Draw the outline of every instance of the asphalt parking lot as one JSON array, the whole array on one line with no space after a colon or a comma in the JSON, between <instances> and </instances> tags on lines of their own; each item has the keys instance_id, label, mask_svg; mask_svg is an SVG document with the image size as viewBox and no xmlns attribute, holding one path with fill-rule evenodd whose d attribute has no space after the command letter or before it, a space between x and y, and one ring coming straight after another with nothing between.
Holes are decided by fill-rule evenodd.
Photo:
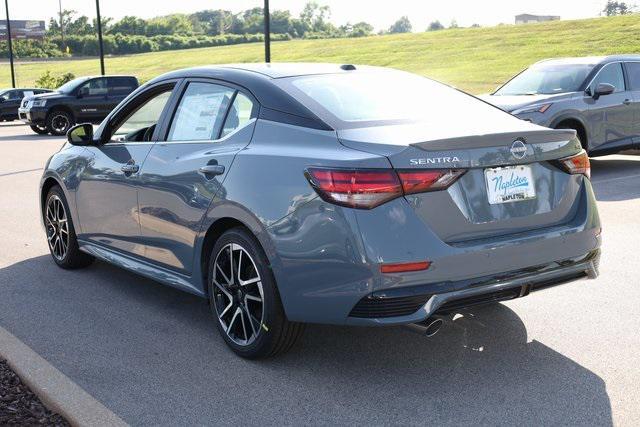
<instances>
[{"instance_id":1,"label":"asphalt parking lot","mask_svg":"<svg viewBox=\"0 0 640 427\"><path fill-rule=\"evenodd\" d=\"M0 324L131 425L218 424L401 424L640 425L640 257L640 155L615 155L592 160L593 180L603 224L604 245L600 279L558 287L512 302L470 310L443 329L435 338L426 339L400 328L380 329L310 326L300 344L284 357L252 363L233 356L219 336L204 301L100 262L80 271L61 271L50 259L39 217L37 193L41 170L47 158L61 146L64 139L38 136L22 125L0 125Z\"/></svg>"}]
</instances>

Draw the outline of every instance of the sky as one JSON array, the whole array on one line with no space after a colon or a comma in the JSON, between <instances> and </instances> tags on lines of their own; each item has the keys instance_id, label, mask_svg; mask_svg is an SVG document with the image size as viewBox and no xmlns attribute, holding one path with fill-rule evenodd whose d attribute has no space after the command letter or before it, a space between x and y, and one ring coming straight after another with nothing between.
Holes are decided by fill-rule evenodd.
<instances>
[{"instance_id":1,"label":"sky","mask_svg":"<svg viewBox=\"0 0 640 427\"><path fill-rule=\"evenodd\" d=\"M387 3L379 0L317 0L318 4L330 6L332 12L331 19L337 25L362 21L370 22L377 30L388 28L399 16L407 15L412 23L414 31L424 31L430 22L438 19L447 26L454 18L460 26L469 26L475 23L485 26L496 25L500 23L514 23L514 16L523 13L558 15L565 19L574 19L598 16L607 0L427 0L393 0ZM182 0L177 2L170 0L100 0L101 15L118 19L126 15L132 15L145 18L173 13L190 13L205 9L224 9L237 12L250 8L263 6L263 0ZM12 19L30 19L47 21L58 12L58 0L9 0L10 15ZM71 9L88 16L95 16L95 0L61 0L63 9ZM297 17L307 0L270 0L270 9L288 9ZM0 18L5 19L4 8L1 8Z\"/></svg>"}]
</instances>

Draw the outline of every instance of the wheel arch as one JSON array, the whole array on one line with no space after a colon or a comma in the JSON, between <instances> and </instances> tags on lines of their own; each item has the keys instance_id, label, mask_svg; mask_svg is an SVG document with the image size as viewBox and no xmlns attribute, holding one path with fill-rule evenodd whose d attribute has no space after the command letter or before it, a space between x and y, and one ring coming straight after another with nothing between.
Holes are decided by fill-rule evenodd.
<instances>
[{"instance_id":1,"label":"wheel arch","mask_svg":"<svg viewBox=\"0 0 640 427\"><path fill-rule=\"evenodd\" d=\"M565 126L576 130L581 143L584 149L588 151L589 143L589 136L588 132L587 127L583 121L577 117L573 116L561 116L554 121L550 127L557 129Z\"/></svg>"},{"instance_id":2,"label":"wheel arch","mask_svg":"<svg viewBox=\"0 0 640 427\"><path fill-rule=\"evenodd\" d=\"M72 109L68 106L63 104L58 104L60 105L55 105L50 108L47 112L47 116L45 117L48 117L52 114L57 111L62 111L69 114L75 122L76 118L75 115Z\"/></svg>"},{"instance_id":3,"label":"wheel arch","mask_svg":"<svg viewBox=\"0 0 640 427\"><path fill-rule=\"evenodd\" d=\"M51 188L57 185L60 186L64 193L64 187L60 181L52 176L47 176L43 181L41 185L40 194L40 204L41 212L44 212L44 206L46 202L46 198Z\"/></svg>"},{"instance_id":4,"label":"wheel arch","mask_svg":"<svg viewBox=\"0 0 640 427\"><path fill-rule=\"evenodd\" d=\"M207 217L208 221L202 230L199 248L196 253L200 255L197 260L196 268L199 273L204 293L208 296L208 267L213 247L223 233L233 228L241 227L253 235L256 239L264 252L272 270L275 259L275 251L270 239L263 224L254 216L241 207L232 204L220 207L214 210L217 214L213 219L211 211Z\"/></svg>"}]
</instances>

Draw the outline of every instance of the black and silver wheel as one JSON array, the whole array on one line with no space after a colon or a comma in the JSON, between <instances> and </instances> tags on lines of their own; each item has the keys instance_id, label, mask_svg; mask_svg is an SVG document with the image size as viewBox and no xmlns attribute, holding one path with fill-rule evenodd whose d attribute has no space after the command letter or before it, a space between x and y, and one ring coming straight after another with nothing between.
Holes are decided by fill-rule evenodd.
<instances>
[{"instance_id":1,"label":"black and silver wheel","mask_svg":"<svg viewBox=\"0 0 640 427\"><path fill-rule=\"evenodd\" d=\"M253 236L243 228L235 228L224 233L217 241L212 251L209 269L209 293L213 313L216 317L218 329L228 345L240 356L248 358L258 358L271 356L286 351L291 348L303 331L303 324L290 322L286 319L268 262L259 244Z\"/></svg>"},{"instance_id":2,"label":"black and silver wheel","mask_svg":"<svg viewBox=\"0 0 640 427\"><path fill-rule=\"evenodd\" d=\"M48 130L46 126L30 125L31 130L36 133L41 135L45 135L48 134Z\"/></svg>"},{"instance_id":3,"label":"black and silver wheel","mask_svg":"<svg viewBox=\"0 0 640 427\"><path fill-rule=\"evenodd\" d=\"M60 136L66 135L67 131L72 127L74 123L73 118L70 114L64 111L53 111L47 116L46 125L47 131L53 135Z\"/></svg>"},{"instance_id":4,"label":"black and silver wheel","mask_svg":"<svg viewBox=\"0 0 640 427\"><path fill-rule=\"evenodd\" d=\"M71 269L84 267L92 263L94 259L91 255L84 253L79 250L73 225L72 220L69 215L69 210L63 193L59 186L53 186L49 192L46 199L43 211L43 217L49 249L52 256L57 265L63 268Z\"/></svg>"}]
</instances>

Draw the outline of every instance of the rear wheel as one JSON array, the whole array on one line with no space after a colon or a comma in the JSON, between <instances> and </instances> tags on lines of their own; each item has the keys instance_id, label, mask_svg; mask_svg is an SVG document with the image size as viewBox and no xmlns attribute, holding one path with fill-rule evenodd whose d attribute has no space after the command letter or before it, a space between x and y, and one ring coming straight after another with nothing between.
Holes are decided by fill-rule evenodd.
<instances>
[{"instance_id":1,"label":"rear wheel","mask_svg":"<svg viewBox=\"0 0 640 427\"><path fill-rule=\"evenodd\" d=\"M69 212L70 212L64 194L59 186L54 186L49 190L43 211L43 217L49 249L55 263L62 268L69 269L75 269L84 267L89 265L95 260L92 256L80 251L78 245L74 228Z\"/></svg>"},{"instance_id":2,"label":"rear wheel","mask_svg":"<svg viewBox=\"0 0 640 427\"><path fill-rule=\"evenodd\" d=\"M216 324L227 345L238 355L245 358L254 359L272 356L288 351L300 337L304 328L304 324L289 322L285 316L275 282L267 260L257 240L243 228L234 228L224 233L218 240L213 248L209 264L208 286L212 312L217 319Z\"/></svg>"},{"instance_id":3,"label":"rear wheel","mask_svg":"<svg viewBox=\"0 0 640 427\"><path fill-rule=\"evenodd\" d=\"M31 130L36 133L41 135L45 135L48 134L48 131L46 126L30 125Z\"/></svg>"},{"instance_id":4,"label":"rear wheel","mask_svg":"<svg viewBox=\"0 0 640 427\"><path fill-rule=\"evenodd\" d=\"M47 131L53 135L60 136L64 136L67 132L73 125L74 121L72 116L68 112L62 111L52 111L47 117L46 121L46 125Z\"/></svg>"}]
</instances>

